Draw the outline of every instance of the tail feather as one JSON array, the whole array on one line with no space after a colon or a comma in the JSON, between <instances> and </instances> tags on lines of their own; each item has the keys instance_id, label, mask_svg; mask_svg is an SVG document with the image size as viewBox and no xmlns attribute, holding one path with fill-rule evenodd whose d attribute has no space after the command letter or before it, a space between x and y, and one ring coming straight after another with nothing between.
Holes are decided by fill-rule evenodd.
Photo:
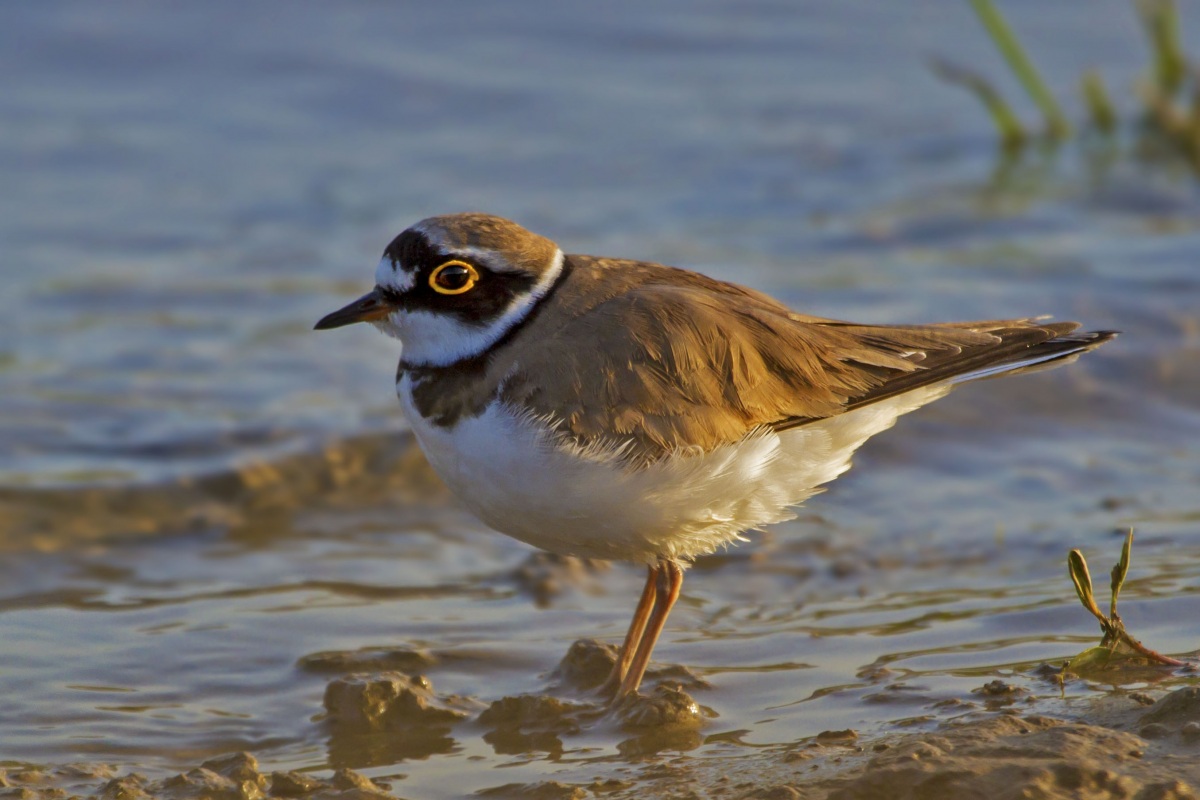
<instances>
[{"instance_id":1,"label":"tail feather","mask_svg":"<svg viewBox=\"0 0 1200 800\"><path fill-rule=\"evenodd\" d=\"M999 362L991 366L961 375L954 379L954 383L968 382L974 380L1006 375L1027 374L1064 365L1072 362L1084 353L1094 349L1116 337L1120 332L1107 330L1073 334L1049 340L1037 346L1029 348L1024 354L1015 354L1012 359Z\"/></svg>"},{"instance_id":2,"label":"tail feather","mask_svg":"<svg viewBox=\"0 0 1200 800\"><path fill-rule=\"evenodd\" d=\"M986 330L998 339L991 345L931 353L919 363L918 370L902 372L860 396L848 399L842 410L847 412L921 388L938 384L957 384L985 378L1034 372L1071 362L1081 354L1096 348L1116 337L1119 332L1110 330L1076 332L1079 323L1069 322L1038 324L1031 320L1032 324ZM779 432L816 421L811 418L795 418L781 421L771 427ZM988 325L992 323L956 323L946 326L961 328Z\"/></svg>"}]
</instances>

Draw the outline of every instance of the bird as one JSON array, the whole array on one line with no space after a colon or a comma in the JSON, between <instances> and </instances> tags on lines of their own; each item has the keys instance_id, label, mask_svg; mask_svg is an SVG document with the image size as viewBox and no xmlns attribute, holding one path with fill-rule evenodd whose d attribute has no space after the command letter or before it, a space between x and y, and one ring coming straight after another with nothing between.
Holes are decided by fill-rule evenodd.
<instances>
[{"instance_id":1,"label":"bird","mask_svg":"<svg viewBox=\"0 0 1200 800\"><path fill-rule=\"evenodd\" d=\"M745 540L745 533L795 517L794 508L850 467L852 453L867 439L891 427L898 417L941 397L962 382L1060 365L1113 339L1116 330L1079 331L1080 323L1032 318L924 324L862 324L796 313L765 293L680 268L642 261L565 253L555 242L502 217L480 213L456 213L426 218L397 235L383 251L370 292L316 322L318 331L366 321L401 342L395 385L403 414L434 471L468 509L497 531L554 554L642 563L648 576L604 689L615 702L635 696L693 559Z\"/></svg>"}]
</instances>

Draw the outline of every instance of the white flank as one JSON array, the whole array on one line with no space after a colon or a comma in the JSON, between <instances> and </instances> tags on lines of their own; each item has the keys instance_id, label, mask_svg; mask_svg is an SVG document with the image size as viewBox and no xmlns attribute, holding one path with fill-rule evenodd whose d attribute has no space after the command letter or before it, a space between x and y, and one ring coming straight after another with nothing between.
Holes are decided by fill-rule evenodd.
<instances>
[{"instance_id":1,"label":"white flank","mask_svg":"<svg viewBox=\"0 0 1200 800\"><path fill-rule=\"evenodd\" d=\"M743 532L794 517L791 509L850 467L851 454L868 438L892 426L896 418L946 394L949 384L923 388L838 416L780 433L766 431L704 454L682 452L642 469L624 467L615 452L562 445L544 422L494 402L480 417L464 418L447 429L424 420L412 404L410 379L406 375L397 386L401 405L429 461L455 494L487 524L526 543L555 553L651 563L662 557L689 559L739 540Z\"/></svg>"},{"instance_id":2,"label":"white flank","mask_svg":"<svg viewBox=\"0 0 1200 800\"><path fill-rule=\"evenodd\" d=\"M544 296L561 273L564 256L561 250L556 250L555 256L539 280L527 294L516 297L504 311L488 325L481 327L464 324L449 314L425 311L395 311L384 321L375 323L380 330L401 340L403 347L402 357L406 363L415 366L447 366L463 359L477 356L485 351L528 314L540 298Z\"/></svg>"}]
</instances>

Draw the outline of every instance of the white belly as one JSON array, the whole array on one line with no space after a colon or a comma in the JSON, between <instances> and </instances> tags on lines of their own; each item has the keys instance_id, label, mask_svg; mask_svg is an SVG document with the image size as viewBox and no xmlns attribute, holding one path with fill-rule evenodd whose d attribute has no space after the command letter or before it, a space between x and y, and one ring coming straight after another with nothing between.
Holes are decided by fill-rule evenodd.
<instances>
[{"instance_id":1,"label":"white belly","mask_svg":"<svg viewBox=\"0 0 1200 800\"><path fill-rule=\"evenodd\" d=\"M447 429L425 421L413 406L407 375L396 386L403 410L430 464L462 502L492 528L544 550L560 554L651 563L661 558L690 559L738 540L742 532L793 517L791 509L850 467L850 456L867 438L891 426L897 417L947 393L949 386L929 387L851 412L780 433L764 432L706 453L677 455L643 468L629 469L611 452L590 451L559 443L545 425L494 402L480 417L463 418Z\"/></svg>"}]
</instances>

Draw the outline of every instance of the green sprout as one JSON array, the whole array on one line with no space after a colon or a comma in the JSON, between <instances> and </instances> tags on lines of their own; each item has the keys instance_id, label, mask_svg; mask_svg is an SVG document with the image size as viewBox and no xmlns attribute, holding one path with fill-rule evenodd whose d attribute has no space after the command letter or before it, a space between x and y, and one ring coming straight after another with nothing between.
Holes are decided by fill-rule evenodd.
<instances>
[{"instance_id":1,"label":"green sprout","mask_svg":"<svg viewBox=\"0 0 1200 800\"><path fill-rule=\"evenodd\" d=\"M1175 0L1132 0L1152 54L1149 75L1135 87L1143 109L1138 135L1145 142L1162 141L1179 153L1200 174L1200 75L1181 45L1179 16ZM1006 154L1015 153L1034 140L1057 143L1071 135L1071 124L1013 31L991 0L969 0L983 27L1021 86L1039 109L1044 121L1040 134L1032 136L991 81L971 69L939 59L931 61L936 75L973 93L990 114ZM1089 123L1082 126L1110 138L1118 135L1118 114L1098 70L1090 70L1081 77L1080 88Z\"/></svg>"},{"instance_id":2,"label":"green sprout","mask_svg":"<svg viewBox=\"0 0 1200 800\"><path fill-rule=\"evenodd\" d=\"M931 60L930 65L936 74L944 80L964 87L978 98L991 115L1004 148L1010 150L1019 149L1028 139L1027 133L1019 118L996 88L982 75L965 67L937 58Z\"/></svg>"},{"instance_id":3,"label":"green sprout","mask_svg":"<svg viewBox=\"0 0 1200 800\"><path fill-rule=\"evenodd\" d=\"M1112 134L1117 127L1117 114L1110 99L1101 75L1097 70L1093 69L1085 73L1081 81L1081 90L1088 109L1092 127L1103 134Z\"/></svg>"},{"instance_id":4,"label":"green sprout","mask_svg":"<svg viewBox=\"0 0 1200 800\"><path fill-rule=\"evenodd\" d=\"M1003 17L990 0L971 0L971 5L995 44L1024 88L1040 109L1045 120L1047 137L1051 139L1062 139L1070 133L1070 126L1061 108L1021 46L1019 41Z\"/></svg>"},{"instance_id":5,"label":"green sprout","mask_svg":"<svg viewBox=\"0 0 1200 800\"><path fill-rule=\"evenodd\" d=\"M1137 9L1150 42L1154 57L1155 86L1166 96L1173 96L1183 85L1188 69L1188 63L1180 44L1178 15L1174 0L1137 0Z\"/></svg>"},{"instance_id":6,"label":"green sprout","mask_svg":"<svg viewBox=\"0 0 1200 800\"><path fill-rule=\"evenodd\" d=\"M1068 556L1068 571L1080 601L1087 610L1099 621L1103 635L1100 644L1077 655L1067 664L1066 670L1078 674L1084 671L1102 669L1117 659L1141 658L1155 664L1177 667L1186 666L1186 662L1163 655L1146 647L1127 632L1117 610L1118 597L1129 571L1133 534L1131 529L1126 536L1119 562L1111 569L1110 580L1111 599L1107 616L1101 611L1095 600L1092 581L1086 560L1080 550L1072 549Z\"/></svg>"}]
</instances>

